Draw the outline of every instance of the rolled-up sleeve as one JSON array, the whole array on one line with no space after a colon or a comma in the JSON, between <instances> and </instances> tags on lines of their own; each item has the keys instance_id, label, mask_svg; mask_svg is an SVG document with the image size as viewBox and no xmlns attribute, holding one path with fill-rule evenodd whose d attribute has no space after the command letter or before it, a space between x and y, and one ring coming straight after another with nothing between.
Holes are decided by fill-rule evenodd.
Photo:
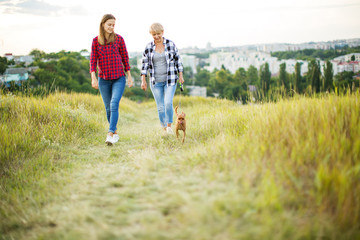
<instances>
[{"instance_id":1,"label":"rolled-up sleeve","mask_svg":"<svg viewBox=\"0 0 360 240\"><path fill-rule=\"evenodd\" d=\"M179 72L183 72L183 67L181 58L178 52L178 50L176 46L177 45L174 45L175 57L176 64L176 68L177 68Z\"/></svg>"},{"instance_id":2,"label":"rolled-up sleeve","mask_svg":"<svg viewBox=\"0 0 360 240\"><path fill-rule=\"evenodd\" d=\"M120 49L119 49L122 60L122 61L124 68L125 72L129 71L130 69L129 58L127 50L124 39L121 36L120 41Z\"/></svg>"},{"instance_id":3,"label":"rolled-up sleeve","mask_svg":"<svg viewBox=\"0 0 360 240\"><path fill-rule=\"evenodd\" d=\"M147 72L149 64L148 59L147 52L148 50L146 49L143 53L142 60L142 64L141 75L143 75L147 76Z\"/></svg>"},{"instance_id":4,"label":"rolled-up sleeve","mask_svg":"<svg viewBox=\"0 0 360 240\"><path fill-rule=\"evenodd\" d=\"M98 45L96 38L94 38L92 44L91 50L90 63L90 73L92 72L96 72L97 68L98 53L97 52L97 43Z\"/></svg>"}]
</instances>

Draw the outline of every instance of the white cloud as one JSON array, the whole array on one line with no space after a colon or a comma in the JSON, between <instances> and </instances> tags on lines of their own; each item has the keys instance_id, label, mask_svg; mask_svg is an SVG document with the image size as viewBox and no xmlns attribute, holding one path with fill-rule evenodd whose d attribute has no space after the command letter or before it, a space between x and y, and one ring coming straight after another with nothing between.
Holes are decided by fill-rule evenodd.
<instances>
[{"instance_id":1,"label":"white cloud","mask_svg":"<svg viewBox=\"0 0 360 240\"><path fill-rule=\"evenodd\" d=\"M19 1L0 1L0 6L4 14L26 14L40 16L54 16L75 15L86 15L86 11L84 7L80 5L67 7L62 6L48 3L42 0L23 0Z\"/></svg>"}]
</instances>

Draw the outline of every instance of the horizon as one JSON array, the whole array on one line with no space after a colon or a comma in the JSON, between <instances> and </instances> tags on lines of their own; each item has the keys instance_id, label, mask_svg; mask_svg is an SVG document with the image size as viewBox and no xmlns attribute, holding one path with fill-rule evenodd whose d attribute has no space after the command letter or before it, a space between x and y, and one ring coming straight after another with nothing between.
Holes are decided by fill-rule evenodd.
<instances>
[{"instance_id":1,"label":"horizon","mask_svg":"<svg viewBox=\"0 0 360 240\"><path fill-rule=\"evenodd\" d=\"M0 25L0 56L10 52L16 55L27 55L35 48L46 52L73 51L90 50L92 40L98 33L98 27L101 17L106 13L111 12L117 18L115 32L124 37L128 52L142 52L148 42L152 41L152 37L147 31L152 22L160 22L164 27L164 37L173 40L179 49L192 48L205 48L209 41L214 48L272 44L299 44L313 42L322 42L349 39L360 38L360 22L357 16L360 11L360 3L356 0L346 0L340 3L334 0L305 0L299 1L275 0L271 2L264 0L255 0L251 2L225 0L220 4L214 0L202 0L198 1L184 0L182 4L170 3L165 4L161 1L155 0L150 4L144 0L120 3L114 0L105 0L100 4L94 1L83 2L79 0L64 0L60 2L53 0L1 0L0 5L0 21L7 24Z\"/></svg>"},{"instance_id":2,"label":"horizon","mask_svg":"<svg viewBox=\"0 0 360 240\"><path fill-rule=\"evenodd\" d=\"M323 41L319 41L315 42L314 41L298 43L287 43L283 42L265 43L250 44L233 46L219 46L217 47L211 46L211 49L226 48L237 48L251 46L273 45L278 45L276 44L283 45L296 45L307 44L311 44L316 43L314 44L327 43L332 43L338 41L360 40L360 36L359 38L339 39ZM47 54L52 53L57 53L62 51L69 52L81 52L82 50L86 50L91 53L91 49L83 49L71 51L66 49L61 49L61 50L54 52L48 52L44 51ZM43 51L42 49L38 48L33 48L35 49L30 50L30 52L26 54L14 54L10 52L6 52L1 56L5 56L5 54L11 54L14 56L24 56L29 55L32 50L38 50ZM178 50L185 49L206 49L206 47L189 46L180 49ZM127 51L130 53L141 53L141 51Z\"/></svg>"}]
</instances>

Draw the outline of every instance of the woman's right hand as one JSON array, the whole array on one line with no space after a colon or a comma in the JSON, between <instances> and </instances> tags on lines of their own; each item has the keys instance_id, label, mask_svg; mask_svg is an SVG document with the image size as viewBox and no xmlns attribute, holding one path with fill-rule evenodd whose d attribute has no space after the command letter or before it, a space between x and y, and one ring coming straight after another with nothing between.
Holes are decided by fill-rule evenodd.
<instances>
[{"instance_id":1,"label":"woman's right hand","mask_svg":"<svg viewBox=\"0 0 360 240\"><path fill-rule=\"evenodd\" d=\"M92 86L94 89L98 89L98 80L97 80L95 72L92 72L91 75L92 83L91 81Z\"/></svg>"},{"instance_id":2,"label":"woman's right hand","mask_svg":"<svg viewBox=\"0 0 360 240\"><path fill-rule=\"evenodd\" d=\"M141 89L145 91L146 91L147 87L147 83L145 77L145 75L142 75L141 78L142 82L141 85Z\"/></svg>"}]
</instances>

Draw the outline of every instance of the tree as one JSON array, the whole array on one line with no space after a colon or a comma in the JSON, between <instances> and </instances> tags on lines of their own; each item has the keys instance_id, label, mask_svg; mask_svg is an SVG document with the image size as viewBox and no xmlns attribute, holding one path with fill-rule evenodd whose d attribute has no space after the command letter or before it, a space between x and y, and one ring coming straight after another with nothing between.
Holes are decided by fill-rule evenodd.
<instances>
[{"instance_id":1,"label":"tree","mask_svg":"<svg viewBox=\"0 0 360 240\"><path fill-rule=\"evenodd\" d=\"M248 93L245 89L244 91L241 85L231 83L225 87L223 91L223 97L230 100L239 100L243 103L245 104L248 97Z\"/></svg>"},{"instance_id":2,"label":"tree","mask_svg":"<svg viewBox=\"0 0 360 240\"><path fill-rule=\"evenodd\" d=\"M295 91L299 93L301 93L303 89L302 86L301 68L301 63L299 62L298 61L295 65Z\"/></svg>"},{"instance_id":3,"label":"tree","mask_svg":"<svg viewBox=\"0 0 360 240\"><path fill-rule=\"evenodd\" d=\"M75 58L71 57L63 57L59 59L58 64L59 67L69 73L76 73L80 71L80 67Z\"/></svg>"},{"instance_id":4,"label":"tree","mask_svg":"<svg viewBox=\"0 0 360 240\"><path fill-rule=\"evenodd\" d=\"M33 55L36 62L37 59L38 60L43 59L46 54L45 52L38 49L33 49L30 53L30 55Z\"/></svg>"},{"instance_id":5,"label":"tree","mask_svg":"<svg viewBox=\"0 0 360 240\"><path fill-rule=\"evenodd\" d=\"M347 89L352 89L352 87L354 80L353 78L354 74L353 72L349 72L345 71L345 72L338 73L335 77L335 81L334 82L336 87L340 89L346 90Z\"/></svg>"},{"instance_id":6,"label":"tree","mask_svg":"<svg viewBox=\"0 0 360 240\"><path fill-rule=\"evenodd\" d=\"M268 90L269 90L270 86L271 73L269 69L269 64L266 62L265 64L261 66L260 71L261 72L260 74L261 88L264 94L267 94Z\"/></svg>"},{"instance_id":7,"label":"tree","mask_svg":"<svg viewBox=\"0 0 360 240\"><path fill-rule=\"evenodd\" d=\"M319 65L316 60L312 59L309 65L309 69L308 74L309 72L308 78L309 76L309 81L311 84L312 90L319 94L320 90L320 85L321 87L320 80L320 76L321 74Z\"/></svg>"},{"instance_id":8,"label":"tree","mask_svg":"<svg viewBox=\"0 0 360 240\"><path fill-rule=\"evenodd\" d=\"M235 72L234 79L234 83L246 88L244 89L246 92L247 88L247 77L246 70L244 68L240 68Z\"/></svg>"},{"instance_id":9,"label":"tree","mask_svg":"<svg viewBox=\"0 0 360 240\"><path fill-rule=\"evenodd\" d=\"M280 63L280 69L279 80L280 86L282 86L286 89L288 89L288 82L286 68L286 63L282 63L281 65Z\"/></svg>"},{"instance_id":10,"label":"tree","mask_svg":"<svg viewBox=\"0 0 360 240\"><path fill-rule=\"evenodd\" d=\"M209 71L205 69L198 69L198 71L196 75L195 76L195 85L202 86L208 86L209 84L209 82L211 75Z\"/></svg>"},{"instance_id":11,"label":"tree","mask_svg":"<svg viewBox=\"0 0 360 240\"><path fill-rule=\"evenodd\" d=\"M326 61L326 63L323 68L324 68L324 80L325 78L324 85L324 90L327 91L331 91L333 88L333 67L330 61Z\"/></svg>"},{"instance_id":12,"label":"tree","mask_svg":"<svg viewBox=\"0 0 360 240\"><path fill-rule=\"evenodd\" d=\"M233 100L240 100L244 103L245 103L248 97L248 91L247 74L245 69L243 68L239 68L235 73L233 79L233 83L228 85L229 86L225 87L225 92L226 98ZM230 92L231 96L228 96Z\"/></svg>"},{"instance_id":13,"label":"tree","mask_svg":"<svg viewBox=\"0 0 360 240\"><path fill-rule=\"evenodd\" d=\"M194 84L194 76L193 71L191 67L187 66L188 67L184 67L183 72L184 76L183 76L185 80L188 84L192 83L193 86Z\"/></svg>"},{"instance_id":14,"label":"tree","mask_svg":"<svg viewBox=\"0 0 360 240\"><path fill-rule=\"evenodd\" d=\"M38 60L34 61L34 66L38 66L39 68L34 74L35 79L31 81L31 85L43 85L49 87L55 87L60 90L79 92L95 93L99 92L91 87L91 81L89 71L89 60L83 57L80 53L76 52L72 52L62 51L55 53L46 54L39 50L33 50L32 53L38 56ZM49 59L54 59L47 62L42 62L41 60L43 57Z\"/></svg>"},{"instance_id":15,"label":"tree","mask_svg":"<svg viewBox=\"0 0 360 240\"><path fill-rule=\"evenodd\" d=\"M132 57L134 58L130 58L129 61L130 66L137 66L137 57Z\"/></svg>"},{"instance_id":16,"label":"tree","mask_svg":"<svg viewBox=\"0 0 360 240\"><path fill-rule=\"evenodd\" d=\"M8 62L7 63L7 58L5 57L0 57L0 75L4 73L6 71Z\"/></svg>"},{"instance_id":17,"label":"tree","mask_svg":"<svg viewBox=\"0 0 360 240\"><path fill-rule=\"evenodd\" d=\"M130 71L131 73L131 75L134 81L135 87L137 82L140 84L141 80L140 74L141 76L141 71L136 67L131 67Z\"/></svg>"},{"instance_id":18,"label":"tree","mask_svg":"<svg viewBox=\"0 0 360 240\"><path fill-rule=\"evenodd\" d=\"M56 79L56 75L52 72L48 71L44 69L39 68L34 72L34 76L37 81L40 85L48 85L48 86L52 84L52 82Z\"/></svg>"},{"instance_id":19,"label":"tree","mask_svg":"<svg viewBox=\"0 0 360 240\"><path fill-rule=\"evenodd\" d=\"M258 69L252 65L251 64L247 71L247 81L249 85L254 85L258 88L260 88L260 85L258 73Z\"/></svg>"},{"instance_id":20,"label":"tree","mask_svg":"<svg viewBox=\"0 0 360 240\"><path fill-rule=\"evenodd\" d=\"M352 55L351 57L351 61L355 61L355 55Z\"/></svg>"},{"instance_id":21,"label":"tree","mask_svg":"<svg viewBox=\"0 0 360 240\"><path fill-rule=\"evenodd\" d=\"M223 93L224 89L229 83L230 82L232 82L232 78L231 73L227 70L222 69L218 71L217 70L215 77L215 81L213 84L214 89L216 89L219 93L221 97L224 97Z\"/></svg>"}]
</instances>

